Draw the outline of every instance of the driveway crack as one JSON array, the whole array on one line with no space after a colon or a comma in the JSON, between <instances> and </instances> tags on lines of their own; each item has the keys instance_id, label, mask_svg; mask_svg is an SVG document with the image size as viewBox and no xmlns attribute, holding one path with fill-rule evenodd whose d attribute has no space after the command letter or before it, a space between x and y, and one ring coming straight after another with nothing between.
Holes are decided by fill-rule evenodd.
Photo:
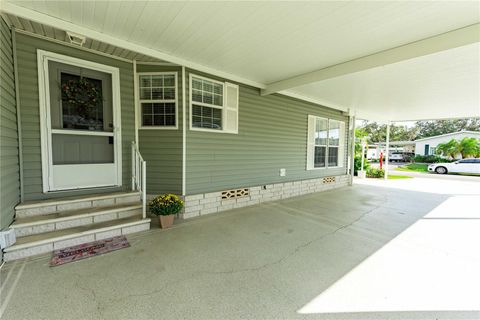
<instances>
[{"instance_id":1,"label":"driveway crack","mask_svg":"<svg viewBox=\"0 0 480 320\"><path fill-rule=\"evenodd\" d=\"M320 241L330 236L334 235L338 232L351 226L359 221L379 208L381 206L376 206L362 213L356 218L350 222L339 227L331 231L298 246L291 252L280 258L274 261L266 263L256 267L237 269L222 271L199 271L187 277L167 282L160 288L147 292L135 294L131 294L115 299L109 299L109 303L116 302L126 299L151 296L164 290L169 286L188 281L203 275L213 275L234 274L259 271L272 266L281 264L282 263L302 250L315 242Z\"/></svg>"},{"instance_id":2,"label":"driveway crack","mask_svg":"<svg viewBox=\"0 0 480 320\"><path fill-rule=\"evenodd\" d=\"M234 269L226 271L204 271L200 273L209 274L231 274L247 272L258 271L266 268L272 266L277 265L282 263L289 258L295 255L302 250L315 242L320 241L326 238L334 235L338 232L351 226L359 221L369 214L376 210L382 206L375 206L375 207L364 212L358 217L350 222L322 235L311 240L296 247L293 251L279 259L271 262L266 263L257 267L238 269Z\"/></svg>"},{"instance_id":3,"label":"driveway crack","mask_svg":"<svg viewBox=\"0 0 480 320\"><path fill-rule=\"evenodd\" d=\"M91 295L94 303L95 303L97 312L102 318L103 319L105 319L101 306L101 302L97 299L97 296L94 289L90 288L86 288L81 285L82 281L82 277L81 276L77 274L77 280L75 283L76 287L80 289L85 291L90 292Z\"/></svg>"}]
</instances>

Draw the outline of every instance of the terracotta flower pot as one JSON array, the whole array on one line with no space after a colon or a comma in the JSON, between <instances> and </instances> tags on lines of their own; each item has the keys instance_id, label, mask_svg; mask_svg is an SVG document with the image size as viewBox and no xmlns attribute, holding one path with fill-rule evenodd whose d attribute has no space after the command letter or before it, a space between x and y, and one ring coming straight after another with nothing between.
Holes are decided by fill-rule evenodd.
<instances>
[{"instance_id":1,"label":"terracotta flower pot","mask_svg":"<svg viewBox=\"0 0 480 320\"><path fill-rule=\"evenodd\" d=\"M171 214L171 215L159 215L160 225L162 229L170 228L173 224L174 219L175 215Z\"/></svg>"}]
</instances>

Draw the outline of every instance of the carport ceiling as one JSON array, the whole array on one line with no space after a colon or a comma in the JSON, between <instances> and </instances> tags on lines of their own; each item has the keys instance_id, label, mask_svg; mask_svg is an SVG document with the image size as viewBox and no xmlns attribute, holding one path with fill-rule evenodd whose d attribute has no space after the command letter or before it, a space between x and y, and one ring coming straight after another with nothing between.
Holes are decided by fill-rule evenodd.
<instances>
[{"instance_id":1,"label":"carport ceiling","mask_svg":"<svg viewBox=\"0 0 480 320\"><path fill-rule=\"evenodd\" d=\"M405 2L388 1L384 2L341 1L337 2L157 2L131 1L114 2L100 1L3 1L2 5L5 12L58 28L79 33L95 39L157 58L218 75L264 89L265 94L276 92L294 95L342 110L354 109L358 117L388 120L415 120L420 119L480 116L479 46L480 34L478 24L466 34L454 33L451 40L441 40L442 46L431 46L425 39L480 23L480 9L477 1L461 2ZM313 77L306 83L302 79L302 75L409 44L420 41L424 48L406 56L393 52L399 58L385 61L380 55L378 62L363 69L346 65L344 72L328 77Z\"/></svg>"}]
</instances>

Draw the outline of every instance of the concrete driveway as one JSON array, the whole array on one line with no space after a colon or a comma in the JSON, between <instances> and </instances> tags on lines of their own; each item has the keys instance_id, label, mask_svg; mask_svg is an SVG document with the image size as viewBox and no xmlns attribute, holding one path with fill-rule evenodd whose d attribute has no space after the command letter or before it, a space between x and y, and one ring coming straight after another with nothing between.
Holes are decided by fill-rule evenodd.
<instances>
[{"instance_id":1,"label":"concrete driveway","mask_svg":"<svg viewBox=\"0 0 480 320\"><path fill-rule=\"evenodd\" d=\"M163 231L155 228L144 234L128 237L132 247L93 258L52 268L48 266L49 256L8 263L1 269L2 291L0 311L5 319L480 319L480 251L478 247L480 240L480 184L473 182L444 181L415 178L403 180L363 180L351 187L238 209L177 224L173 229Z\"/></svg>"}]
</instances>

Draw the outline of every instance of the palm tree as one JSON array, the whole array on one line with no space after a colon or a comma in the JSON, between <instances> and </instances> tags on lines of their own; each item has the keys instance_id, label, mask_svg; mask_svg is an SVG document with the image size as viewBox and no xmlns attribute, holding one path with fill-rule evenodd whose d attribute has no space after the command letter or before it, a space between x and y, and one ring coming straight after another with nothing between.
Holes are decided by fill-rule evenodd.
<instances>
[{"instance_id":1,"label":"palm tree","mask_svg":"<svg viewBox=\"0 0 480 320\"><path fill-rule=\"evenodd\" d=\"M437 145L436 152L438 154L440 154L447 157L452 157L450 158L455 159L456 155L461 152L460 151L459 143L456 139L451 139L451 140L445 143L441 143Z\"/></svg>"},{"instance_id":2,"label":"palm tree","mask_svg":"<svg viewBox=\"0 0 480 320\"><path fill-rule=\"evenodd\" d=\"M458 145L462 158L466 158L470 156L474 156L475 157L479 154L480 150L480 141L475 138L471 137L466 137L462 139Z\"/></svg>"}]
</instances>

